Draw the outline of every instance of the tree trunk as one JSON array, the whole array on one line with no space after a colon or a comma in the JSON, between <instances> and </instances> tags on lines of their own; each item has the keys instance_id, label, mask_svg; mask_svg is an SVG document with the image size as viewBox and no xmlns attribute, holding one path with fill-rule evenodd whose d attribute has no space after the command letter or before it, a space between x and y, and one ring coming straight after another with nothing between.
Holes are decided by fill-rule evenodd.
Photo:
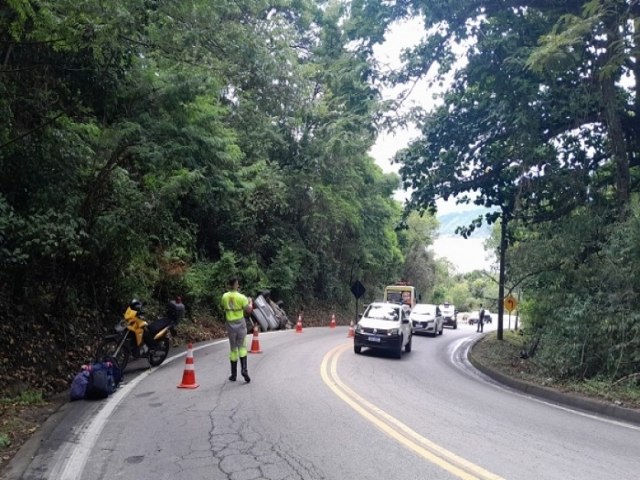
<instances>
[{"instance_id":1,"label":"tree trunk","mask_svg":"<svg viewBox=\"0 0 640 480\"><path fill-rule=\"evenodd\" d=\"M626 143L622 126L622 123L617 111L616 90L613 77L609 77L602 80L602 89L608 135L612 157L615 164L615 175L616 189L619 206L624 206L628 204L629 200L630 179L629 164L627 154Z\"/></svg>"},{"instance_id":2,"label":"tree trunk","mask_svg":"<svg viewBox=\"0 0 640 480\"><path fill-rule=\"evenodd\" d=\"M615 183L618 202L618 206L622 208L629 203L630 177L626 143L622 123L619 112L619 105L615 83L620 69L616 68L612 73L603 73L611 68L609 64L615 55L615 46L620 44L621 40L616 19L611 16L605 19L605 23L607 30L607 50L604 56L604 68L600 70L600 81L604 110L604 115L607 127L607 132L612 158L615 164Z\"/></svg>"}]
</instances>

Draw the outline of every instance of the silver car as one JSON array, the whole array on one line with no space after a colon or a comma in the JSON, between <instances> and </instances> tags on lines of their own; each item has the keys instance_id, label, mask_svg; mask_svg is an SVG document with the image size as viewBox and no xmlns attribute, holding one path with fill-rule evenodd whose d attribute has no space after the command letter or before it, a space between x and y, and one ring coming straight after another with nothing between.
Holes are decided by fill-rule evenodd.
<instances>
[{"instance_id":1,"label":"silver car","mask_svg":"<svg viewBox=\"0 0 640 480\"><path fill-rule=\"evenodd\" d=\"M416 304L411 312L410 317L413 333L425 333L434 336L443 334L443 318L440 309L437 305L427 304Z\"/></svg>"}]
</instances>

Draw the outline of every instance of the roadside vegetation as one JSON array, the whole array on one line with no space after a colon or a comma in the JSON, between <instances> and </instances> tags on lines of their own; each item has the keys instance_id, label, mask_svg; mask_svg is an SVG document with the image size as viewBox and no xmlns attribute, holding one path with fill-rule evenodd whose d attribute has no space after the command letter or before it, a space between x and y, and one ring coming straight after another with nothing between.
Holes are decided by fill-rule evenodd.
<instances>
[{"instance_id":1,"label":"roadside vegetation","mask_svg":"<svg viewBox=\"0 0 640 480\"><path fill-rule=\"evenodd\" d=\"M415 285L425 303L453 302L461 312L482 304L496 314L506 293L517 295L523 336L531 347L524 362L555 383L628 390L630 396L640 388L640 121L638 3L615 0L587 1L408 0L403 2L286 0L103 1L27 0L0 4L0 362L0 397L12 400L35 391L45 398L67 389L71 375L92 356L97 338L114 324L132 297L143 299L151 315L160 313L168 300L180 295L187 306L189 336L196 338L222 326L217 303L229 275L239 275L243 292L253 295L268 288L289 313L353 309L350 286L358 279L367 289L362 304L378 298L384 286L403 278ZM464 237L486 223L494 229L488 246L500 261L491 271L460 275L428 250L439 228L434 215L438 200L453 198L485 208L486 213L457 230ZM403 65L392 71L375 61L374 50L396 22L418 17L426 29L421 43L402 52ZM369 154L379 132L414 123L421 134L394 156L400 175L384 173ZM423 98L439 97L433 110L406 104L411 87ZM399 185L412 191L406 206L392 198ZM383 87L408 87L394 100L383 99ZM464 63L455 62L461 44L467 45Z\"/></svg>"},{"instance_id":2,"label":"roadside vegetation","mask_svg":"<svg viewBox=\"0 0 640 480\"><path fill-rule=\"evenodd\" d=\"M523 330L506 332L502 341L497 340L495 335L486 336L475 345L471 353L474 360L505 375L522 381L571 394L584 396L625 407L640 409L640 391L634 378L627 377L613 382L605 377L582 380L567 378L563 379L552 376L553 372L548 369L545 364L536 358L523 358L523 353L529 349L533 340L526 335Z\"/></svg>"},{"instance_id":3,"label":"roadside vegetation","mask_svg":"<svg viewBox=\"0 0 640 480\"><path fill-rule=\"evenodd\" d=\"M25 390L18 396L10 398L6 397L0 397L0 469L7 463L16 452L40 426L55 409L56 405L46 401L40 391Z\"/></svg>"},{"instance_id":4,"label":"roadside vegetation","mask_svg":"<svg viewBox=\"0 0 640 480\"><path fill-rule=\"evenodd\" d=\"M342 20L345 11L338 3L329 7L313 2L220 1L169 2L44 0L5 3L0 8L0 170L0 310L3 320L0 326L0 392L13 396L30 387L52 393L68 386L68 375L89 359L97 337L112 327L132 298L143 299L151 316L177 295L184 299L190 320L221 322L217 304L229 276L239 275L243 292L253 295L268 288L290 313L316 304L349 304L351 283L360 279L371 298L391 279L400 278L409 248L401 225L403 208L393 198L399 176L383 173L368 153L376 138L376 123L384 110L365 52L351 51Z\"/></svg>"},{"instance_id":5,"label":"roadside vegetation","mask_svg":"<svg viewBox=\"0 0 640 480\"><path fill-rule=\"evenodd\" d=\"M456 198L461 202L486 207L486 213L467 225L459 225L459 233L465 237L485 222L495 226L491 246L500 262L493 273L500 283L499 299L510 293L520 299L519 312L525 335L537 345L530 353L553 380L588 384L624 382L632 389L640 386L640 295L635 285L640 285L640 123L640 93L637 24L640 12L634 3L616 0L554 2L473 0L424 2L411 0L396 8L379 8L392 22L406 15L420 15L427 33L419 44L405 52L405 68L391 75L408 82L425 78L435 84L453 79L433 110L414 109L421 135L396 155L404 185L413 189L408 208L424 211L435 209L439 198ZM463 65L454 61L462 43L468 45Z\"/></svg>"}]
</instances>

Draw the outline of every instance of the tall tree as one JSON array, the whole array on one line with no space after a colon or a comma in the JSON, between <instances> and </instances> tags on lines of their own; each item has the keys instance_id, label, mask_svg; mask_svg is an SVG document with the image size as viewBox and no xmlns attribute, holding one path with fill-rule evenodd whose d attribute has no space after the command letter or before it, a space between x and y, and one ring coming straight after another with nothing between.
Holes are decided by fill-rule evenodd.
<instances>
[{"instance_id":1,"label":"tall tree","mask_svg":"<svg viewBox=\"0 0 640 480\"><path fill-rule=\"evenodd\" d=\"M433 253L430 249L437 235L438 221L433 215L420 215L416 212L412 212L406 220L406 230L400 234L400 242L405 254L403 273L403 278L416 287L417 293L422 296L424 301L432 296L436 282L436 267Z\"/></svg>"},{"instance_id":2,"label":"tall tree","mask_svg":"<svg viewBox=\"0 0 640 480\"><path fill-rule=\"evenodd\" d=\"M424 135L397 157L406 186L414 189L410 207L433 210L437 198L457 197L460 203L471 202L498 209L460 230L465 236L484 220L491 223L500 216L502 223L502 266L509 241L509 224L516 214L525 221L534 222L553 217L558 218L585 202L594 190L592 186L614 178L619 206L623 207L628 202L629 166L633 150L627 147L625 138L633 138L632 129L625 130L624 90L619 87L619 80L635 47L628 27L635 15L633 6L625 2L489 1L438 2L406 1L387 8L382 16L389 21L409 14L422 15L427 33L423 43L405 53L406 67L396 78L403 83L436 71L441 81L453 69L456 44L468 41L467 64L456 76L453 87L443 98L444 105L429 115L415 115ZM606 195L606 189L598 188L596 195ZM360 8L366 10L370 2L360 2ZM502 267L500 285L504 285L504 271ZM555 68L536 68L551 63ZM375 38L375 29L366 31ZM593 95L595 84L600 95Z\"/></svg>"}]
</instances>

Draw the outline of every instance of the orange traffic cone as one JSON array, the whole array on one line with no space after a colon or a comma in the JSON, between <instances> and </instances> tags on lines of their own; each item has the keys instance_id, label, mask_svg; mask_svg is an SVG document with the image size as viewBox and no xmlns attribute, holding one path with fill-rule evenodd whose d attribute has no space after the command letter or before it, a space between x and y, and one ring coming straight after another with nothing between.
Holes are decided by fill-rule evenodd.
<instances>
[{"instance_id":1,"label":"orange traffic cone","mask_svg":"<svg viewBox=\"0 0 640 480\"><path fill-rule=\"evenodd\" d=\"M348 332L348 337L355 337L355 330L353 320L351 320L350 325Z\"/></svg>"},{"instance_id":2,"label":"orange traffic cone","mask_svg":"<svg viewBox=\"0 0 640 480\"><path fill-rule=\"evenodd\" d=\"M260 348L258 336L258 326L256 325L253 330L253 337L251 347L249 353L262 353Z\"/></svg>"},{"instance_id":3,"label":"orange traffic cone","mask_svg":"<svg viewBox=\"0 0 640 480\"><path fill-rule=\"evenodd\" d=\"M336 321L335 314L332 314L331 320L330 323L330 328L336 328Z\"/></svg>"},{"instance_id":4,"label":"orange traffic cone","mask_svg":"<svg viewBox=\"0 0 640 480\"><path fill-rule=\"evenodd\" d=\"M192 344L188 343L188 349L186 359L185 367L181 384L178 385L177 388L181 388L194 389L200 386L195 382L195 373L193 357L192 348Z\"/></svg>"},{"instance_id":5,"label":"orange traffic cone","mask_svg":"<svg viewBox=\"0 0 640 480\"><path fill-rule=\"evenodd\" d=\"M299 315L298 320L296 324L296 333L301 333L303 332L302 321L302 317L303 316Z\"/></svg>"}]
</instances>

